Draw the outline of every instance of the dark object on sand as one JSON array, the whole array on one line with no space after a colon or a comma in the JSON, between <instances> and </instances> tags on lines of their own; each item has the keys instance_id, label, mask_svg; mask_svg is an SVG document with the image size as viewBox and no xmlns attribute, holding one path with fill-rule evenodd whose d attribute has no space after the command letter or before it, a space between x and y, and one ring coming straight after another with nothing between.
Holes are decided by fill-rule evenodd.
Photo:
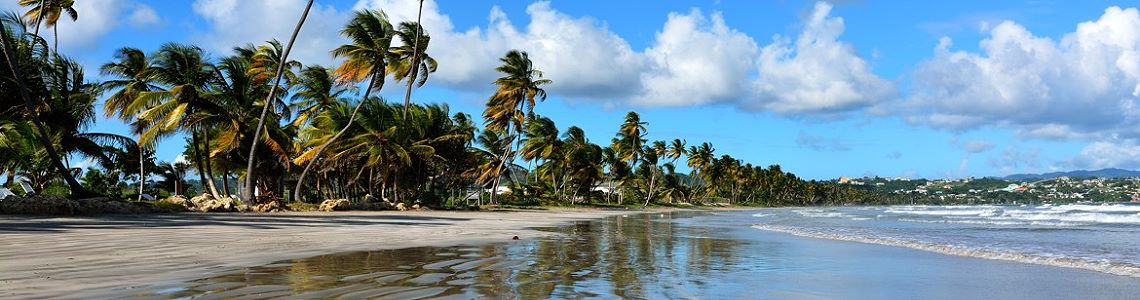
<instances>
[{"instance_id":1,"label":"dark object on sand","mask_svg":"<svg viewBox=\"0 0 1140 300\"><path fill-rule=\"evenodd\" d=\"M519 240L519 237L517 236L515 236L511 239L514 240Z\"/></svg>"}]
</instances>

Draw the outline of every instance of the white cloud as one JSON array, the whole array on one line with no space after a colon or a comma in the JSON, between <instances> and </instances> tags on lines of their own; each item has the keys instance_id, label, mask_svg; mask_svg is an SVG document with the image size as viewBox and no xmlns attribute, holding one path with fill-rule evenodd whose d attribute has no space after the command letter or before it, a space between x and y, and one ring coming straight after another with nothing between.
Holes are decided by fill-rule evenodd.
<instances>
[{"instance_id":1,"label":"white cloud","mask_svg":"<svg viewBox=\"0 0 1140 300\"><path fill-rule=\"evenodd\" d=\"M964 150L969 153L978 153L987 151L994 148L995 144L986 140L968 140L957 145Z\"/></svg>"},{"instance_id":2,"label":"white cloud","mask_svg":"<svg viewBox=\"0 0 1140 300\"><path fill-rule=\"evenodd\" d=\"M1121 140L1099 141L1085 146L1078 155L1068 162L1069 167L1084 169L1122 168L1135 169L1140 169L1140 143L1133 139Z\"/></svg>"},{"instance_id":3,"label":"white cloud","mask_svg":"<svg viewBox=\"0 0 1140 300\"><path fill-rule=\"evenodd\" d=\"M149 6L141 4L136 4L134 10L125 18L131 26L137 27L141 27L158 24L160 22L160 18L155 10Z\"/></svg>"},{"instance_id":4,"label":"white cloud","mask_svg":"<svg viewBox=\"0 0 1140 300\"><path fill-rule=\"evenodd\" d=\"M653 64L641 77L643 91L631 101L640 105L661 105L672 106L702 104L721 101L737 100L743 96L744 86L749 74L757 48L754 40L745 34L728 27L720 14L714 14L707 18L695 9L688 14L671 13L662 31L658 32L653 46L645 51L645 55Z\"/></svg>"},{"instance_id":5,"label":"white cloud","mask_svg":"<svg viewBox=\"0 0 1140 300\"><path fill-rule=\"evenodd\" d=\"M525 27L516 26L500 8L491 8L486 25L465 29L456 27L435 0L423 1L423 25L433 39L429 52L440 64L430 81L443 86L470 91L487 91L497 74L498 59L512 48L527 51L538 69L554 82L546 88L551 94L573 99L590 99L616 104L623 103L640 106L674 106L728 103L755 110L772 110L783 113L830 114L860 109L893 96L894 85L873 75L867 63L857 55L851 46L837 40L844 28L842 19L829 17L830 5L818 4L795 45L782 38L761 50L751 37L728 26L719 13L706 15L695 9L687 13L671 13L648 47L640 51L633 49L626 40L609 30L605 23L588 17L571 16L558 11L545 1L532 3L525 10L530 19ZM194 10L209 22L212 30L198 39L213 50L228 52L229 47L246 43L259 43L273 37L284 39L296 18L303 0L196 0ZM329 62L327 51L344 40L336 33L349 16L349 11L337 11L331 7L320 7L312 18L320 21L306 24L296 58L309 62ZM415 20L419 8L417 1L377 0L358 0L352 9L383 9L393 22Z\"/></svg>"},{"instance_id":6,"label":"white cloud","mask_svg":"<svg viewBox=\"0 0 1140 300\"><path fill-rule=\"evenodd\" d=\"M136 15L145 14L148 10L153 17L154 22L158 21L157 17L152 8L146 5L127 0L106 0L102 1L76 1L74 8L78 11L78 19L74 22L68 17L64 17L57 23L59 35L59 44L63 52L95 48L104 36L121 25L121 20L126 19L133 24ZM50 37L53 31L43 26L41 30L41 36ZM16 11L23 13L24 9L19 7Z\"/></svg>"},{"instance_id":7,"label":"white cloud","mask_svg":"<svg viewBox=\"0 0 1140 300\"><path fill-rule=\"evenodd\" d=\"M307 0L196 0L193 4L193 11L207 21L209 28L207 32L194 36L194 41L218 55L229 55L233 47L249 44L261 44L273 39L286 43L303 11ZM290 58L309 64L317 63L329 65L332 61L329 51L335 46L343 43L343 38L337 33L347 20L347 15L339 12L331 6L315 3L302 30L299 35Z\"/></svg>"},{"instance_id":8,"label":"white cloud","mask_svg":"<svg viewBox=\"0 0 1140 300\"><path fill-rule=\"evenodd\" d=\"M832 5L819 1L810 16L802 32L793 44L788 38L776 36L774 43L761 49L758 61L759 77L754 81L755 99L742 104L746 107L771 110L782 113L798 113L827 114L844 112L870 106L894 97L896 92L892 83L876 76L866 61L859 56L851 45L837 40L845 29L843 18L829 16Z\"/></svg>"},{"instance_id":9,"label":"white cloud","mask_svg":"<svg viewBox=\"0 0 1140 300\"><path fill-rule=\"evenodd\" d=\"M1080 23L1073 32L1064 35L1058 42L1046 37L1037 36L1021 25L1008 21L1000 23L989 31L989 37L980 42L980 53L952 51L950 39L944 37L935 50L934 57L920 64L914 74L913 91L906 101L904 113L909 121L954 130L993 126L1012 128L1021 136L1056 139L1105 137L1110 134L1136 135L1136 131L1127 129L1137 127L1140 113L1137 103L1140 99L1140 13L1134 8L1124 9L1110 6L1098 20Z\"/></svg>"}]
</instances>

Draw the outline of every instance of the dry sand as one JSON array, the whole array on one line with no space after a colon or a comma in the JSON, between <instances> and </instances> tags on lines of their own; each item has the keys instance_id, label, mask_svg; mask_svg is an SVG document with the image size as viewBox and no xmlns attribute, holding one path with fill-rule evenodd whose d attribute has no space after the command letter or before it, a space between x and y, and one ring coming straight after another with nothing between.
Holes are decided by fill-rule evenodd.
<instances>
[{"instance_id":1,"label":"dry sand","mask_svg":"<svg viewBox=\"0 0 1140 300\"><path fill-rule=\"evenodd\" d=\"M130 289L161 283L196 279L245 267L262 265L282 260L342 252L428 246L444 246L490 242L509 241L515 236L525 239L554 234L526 228L558 225L572 221L651 211L629 210L556 209L488 212L459 212L437 211L246 214L185 214L96 217L42 217L0 216L0 298L90 298L102 295L130 293Z\"/></svg>"}]
</instances>

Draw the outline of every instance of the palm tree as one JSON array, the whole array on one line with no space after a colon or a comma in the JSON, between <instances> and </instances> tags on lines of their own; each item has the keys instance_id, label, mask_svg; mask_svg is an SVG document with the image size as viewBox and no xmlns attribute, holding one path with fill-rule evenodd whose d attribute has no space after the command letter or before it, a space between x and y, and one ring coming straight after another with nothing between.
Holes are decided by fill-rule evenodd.
<instances>
[{"instance_id":1,"label":"palm tree","mask_svg":"<svg viewBox=\"0 0 1140 300\"><path fill-rule=\"evenodd\" d=\"M651 147L647 147L643 150L644 156L642 160L645 164L649 166L651 172L648 187L645 206L647 206L652 199L654 192L658 169L657 164L661 156L667 155L668 148L665 142L659 140L653 142Z\"/></svg>"},{"instance_id":2,"label":"palm tree","mask_svg":"<svg viewBox=\"0 0 1140 300\"><path fill-rule=\"evenodd\" d=\"M623 159L629 161L628 165L631 170L636 169L636 164L642 154L642 148L645 142L644 136L646 135L646 122L642 122L638 114L632 111L626 114L625 120L619 128L618 132L613 140L613 147ZM619 205L624 201L624 193L619 193Z\"/></svg>"},{"instance_id":3,"label":"palm tree","mask_svg":"<svg viewBox=\"0 0 1140 300\"><path fill-rule=\"evenodd\" d=\"M346 93L353 91L352 87L337 81L328 68L316 65L303 68L295 83L295 90L290 100L292 108L298 113L291 124L295 127L300 127L305 125L313 118L329 107L339 102L345 102L341 97Z\"/></svg>"},{"instance_id":4,"label":"palm tree","mask_svg":"<svg viewBox=\"0 0 1140 300\"><path fill-rule=\"evenodd\" d=\"M34 35L31 41L23 41L23 33L27 31L18 21L18 17L6 16L0 23L0 46L2 46L8 73L3 75L12 79L15 83L16 94L24 101L24 109L31 117L36 129L36 136L46 151L52 164L68 184L73 194L78 197L83 197L89 195L63 163L48 135L47 129L39 114L36 103L32 98L22 69L28 66L21 65L17 62L31 63L39 61L46 61L46 55L36 49L42 40ZM19 24L20 32L13 32L13 35L9 35L8 28L9 24ZM7 107L15 107L14 104Z\"/></svg>"},{"instance_id":5,"label":"palm tree","mask_svg":"<svg viewBox=\"0 0 1140 300\"><path fill-rule=\"evenodd\" d=\"M77 11L73 7L75 0L19 0L18 4L22 6L30 6L31 8L24 14L24 18L27 23L35 25L34 35L39 36L39 29L42 22L47 21L47 26L53 28L54 32L53 34L54 44L53 48L58 53L58 29L57 24L62 15L66 14L72 21L76 21L78 17Z\"/></svg>"},{"instance_id":6,"label":"palm tree","mask_svg":"<svg viewBox=\"0 0 1140 300\"><path fill-rule=\"evenodd\" d=\"M681 139L674 139L669 145L668 149L665 154L665 155L671 159L671 163L675 163L680 157L687 155L686 146L686 141Z\"/></svg>"},{"instance_id":7,"label":"palm tree","mask_svg":"<svg viewBox=\"0 0 1140 300\"><path fill-rule=\"evenodd\" d=\"M265 125L265 120L273 99L276 95L276 91L284 72L287 68L288 57L295 41L306 19L314 0L309 0L290 38L289 42L277 63L275 74L265 101L262 104L262 110L257 124L254 128L254 137L251 144L246 172L246 179L243 192L241 196L245 199L253 199L254 189L254 167L256 159L256 152L262 129Z\"/></svg>"},{"instance_id":8,"label":"palm tree","mask_svg":"<svg viewBox=\"0 0 1140 300\"><path fill-rule=\"evenodd\" d=\"M155 104L144 102L145 98L138 97L143 93L162 89L154 84L155 80L154 71L150 68L149 61L145 53L138 49L126 47L118 50L114 57L116 61L105 64L100 68L102 75L112 78L103 82L100 86L101 91L116 91L104 101L104 113L107 118L116 117L122 121L135 123L135 134L140 135L136 146L143 149L149 147L142 143L141 134L145 123L138 120L139 114ZM140 178L139 191L139 199L141 202L145 183L145 169L144 160L141 156L146 151L139 151L140 157L139 174Z\"/></svg>"},{"instance_id":9,"label":"palm tree","mask_svg":"<svg viewBox=\"0 0 1140 300\"><path fill-rule=\"evenodd\" d=\"M386 15L381 11L366 10L357 12L346 28L342 29L341 33L350 39L351 44L342 45L331 51L334 57L342 57L346 60L334 71L339 81L358 82L368 80L362 99L355 107L348 121L342 129L314 150L307 152L296 160L308 161L299 178L293 193L294 201L300 201L299 194L305 178L309 170L316 161L321 152L347 131L352 125L361 107L369 98L372 91L382 89L389 60L393 56L390 51L391 45L395 32Z\"/></svg>"},{"instance_id":10,"label":"palm tree","mask_svg":"<svg viewBox=\"0 0 1140 300\"><path fill-rule=\"evenodd\" d=\"M201 48L173 43L161 45L151 67L158 82L166 86L165 90L141 92L139 101L156 104L141 113L140 118L149 124L140 137L141 144L152 144L160 138L181 130L191 132L191 146L208 148L210 130L200 122L212 115L225 114L225 108L213 102L210 98L211 89L219 82L218 71L205 57ZM211 162L208 151L199 150L193 151L200 179L213 197L220 197L213 180Z\"/></svg>"},{"instance_id":11,"label":"palm tree","mask_svg":"<svg viewBox=\"0 0 1140 300\"><path fill-rule=\"evenodd\" d=\"M708 173L709 169L715 158L714 154L715 150L710 143L705 142L699 146L690 146L688 153L688 165L694 174L703 181L703 184L707 186L711 184L711 178Z\"/></svg>"},{"instance_id":12,"label":"palm tree","mask_svg":"<svg viewBox=\"0 0 1140 300\"><path fill-rule=\"evenodd\" d=\"M392 65L399 66L398 70L392 72L396 80L407 79L407 87L405 95L403 118L407 117L413 83L418 80L418 86L423 86L428 78L428 74L436 70L436 61L425 53L431 39L423 31L421 20L422 16L423 0L420 0L416 22L414 24L406 22L401 23L397 34L404 46L393 51L399 58L400 63ZM423 72L422 77L419 76L419 72Z\"/></svg>"},{"instance_id":13,"label":"palm tree","mask_svg":"<svg viewBox=\"0 0 1140 300\"><path fill-rule=\"evenodd\" d=\"M522 133L522 122L528 117L533 117L533 110L536 100L540 101L545 100L547 93L540 87L551 83L549 79L544 79L541 71L535 69L526 52L511 50L500 60L503 64L495 69L505 75L493 81L499 87L488 101L484 114L484 118L487 130L500 131L507 135L508 146L503 150L500 171L513 159L511 143ZM496 189L499 183L499 178L495 178L494 183ZM491 203L494 204L494 194L491 194Z\"/></svg>"}]
</instances>

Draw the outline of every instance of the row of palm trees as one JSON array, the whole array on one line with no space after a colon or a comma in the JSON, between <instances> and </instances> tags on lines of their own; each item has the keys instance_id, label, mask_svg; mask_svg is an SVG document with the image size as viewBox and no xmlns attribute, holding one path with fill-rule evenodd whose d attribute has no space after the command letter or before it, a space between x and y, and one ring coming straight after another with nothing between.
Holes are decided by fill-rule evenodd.
<instances>
[{"instance_id":1,"label":"row of palm trees","mask_svg":"<svg viewBox=\"0 0 1140 300\"><path fill-rule=\"evenodd\" d=\"M11 13L0 19L6 67L0 70L0 154L0 169L10 187L17 178L35 183L37 193L54 186L78 198L102 192L115 197L201 193L217 197L237 197L256 203L287 200L307 202L338 198L366 201L418 202L435 206L459 203L476 195L492 204L507 203L571 204L590 203L631 204L713 202L771 205L808 205L873 201L874 194L824 183L803 181L775 166L760 169L726 155L716 157L711 143L690 146L683 140L647 141L648 126L635 111L628 114L608 146L591 142L581 128L571 126L561 131L554 121L535 112L535 106L547 97L544 87L551 84L524 51L510 51L501 58L494 93L488 98L481 123L465 113L452 113L445 104L411 104L412 88L424 85L438 66L428 52L431 38L417 22L392 23L382 11L358 10L341 32L350 42L329 52L342 63L336 66L306 65L287 57L313 2L306 6L289 41L235 47L230 54L215 59L194 45L167 43L152 52L123 47L99 71L107 80L88 83L81 66L51 48L37 33L40 20L58 18L57 8L75 15L67 0L20 1L34 7L22 17ZM86 131L95 119L95 102L105 96L103 114L130 123L132 137ZM155 146L178 135L186 138L185 162L158 162L153 158ZM406 83L404 104L388 103L377 94L389 80ZM100 167L75 180L80 171L67 160L74 156L98 161ZM687 175L676 171L682 157L692 172ZM185 179L191 170L197 174L197 183ZM137 190L128 190L126 182L133 182ZM162 178L149 184L147 178Z\"/></svg>"}]
</instances>

